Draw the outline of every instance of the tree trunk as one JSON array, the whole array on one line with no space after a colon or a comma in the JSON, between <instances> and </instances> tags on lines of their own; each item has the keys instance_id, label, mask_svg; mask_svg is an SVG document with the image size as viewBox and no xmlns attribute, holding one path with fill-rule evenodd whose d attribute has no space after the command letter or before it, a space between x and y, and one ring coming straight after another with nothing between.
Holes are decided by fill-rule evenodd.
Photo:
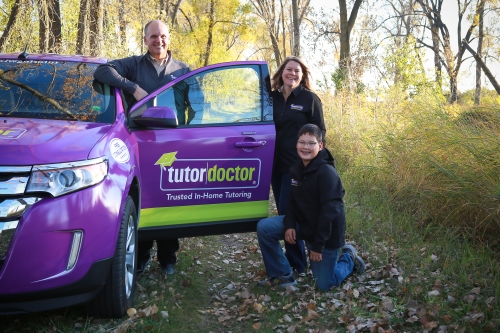
<instances>
[{"instance_id":1,"label":"tree trunk","mask_svg":"<svg viewBox=\"0 0 500 333\"><path fill-rule=\"evenodd\" d=\"M76 46L76 54L86 54L86 32L88 25L88 12L89 0L80 0L80 7L78 23L77 41Z\"/></svg>"},{"instance_id":2,"label":"tree trunk","mask_svg":"<svg viewBox=\"0 0 500 333\"><path fill-rule=\"evenodd\" d=\"M298 57L300 57L300 26L297 0L292 0L292 7L293 29L293 42L292 55L294 55Z\"/></svg>"},{"instance_id":3,"label":"tree trunk","mask_svg":"<svg viewBox=\"0 0 500 333\"><path fill-rule=\"evenodd\" d=\"M213 31L215 23L215 2L214 0L210 0L209 16L208 35L206 49L204 57L204 66L208 66L209 62L209 59L213 42Z\"/></svg>"},{"instance_id":4,"label":"tree trunk","mask_svg":"<svg viewBox=\"0 0 500 333\"><path fill-rule=\"evenodd\" d=\"M465 51L464 44L471 42L473 30L479 23L479 8L484 4L485 0L478 0L476 3L475 13L471 24L467 31L466 35L462 40L461 33L462 20L467 11L467 7L472 3L472 0L463 2L458 1L458 24L457 26L459 49L457 53L453 55L449 31L447 27L442 21L441 12L443 0L416 0L422 8L424 14L428 19L431 26L436 26L440 34L438 46L442 45L442 50L436 46L435 39L437 34L433 32L433 45L429 46L423 40L418 41L425 46L430 48L434 53L439 58L446 70L450 79L450 95L448 101L450 104L456 102L458 98L458 85L457 81L459 71L463 61L463 55Z\"/></svg>"},{"instance_id":5,"label":"tree trunk","mask_svg":"<svg viewBox=\"0 0 500 333\"><path fill-rule=\"evenodd\" d=\"M429 23L431 27L431 31L433 47L434 58L435 80L437 87L438 91L442 93L442 66L439 53L440 48L439 35L439 27L436 23L429 20Z\"/></svg>"},{"instance_id":6,"label":"tree trunk","mask_svg":"<svg viewBox=\"0 0 500 333\"><path fill-rule=\"evenodd\" d=\"M347 9L346 0L339 0L340 14L340 54L339 67L345 68L349 68L350 48L350 38L348 26L348 16Z\"/></svg>"},{"instance_id":7,"label":"tree trunk","mask_svg":"<svg viewBox=\"0 0 500 333\"><path fill-rule=\"evenodd\" d=\"M356 0L351 11L349 18L348 19L347 5L346 0L338 0L340 9L340 52L339 67L344 69L348 69L350 64L350 34L354 25L361 4L364 0Z\"/></svg>"},{"instance_id":8,"label":"tree trunk","mask_svg":"<svg viewBox=\"0 0 500 333\"><path fill-rule=\"evenodd\" d=\"M286 57L287 53L286 48L286 37L285 18L285 14L284 12L285 8L283 4L283 0L280 0L281 8L281 18L282 28L281 26L282 32L282 53L283 57Z\"/></svg>"},{"instance_id":9,"label":"tree trunk","mask_svg":"<svg viewBox=\"0 0 500 333\"><path fill-rule=\"evenodd\" d=\"M178 0L175 4L170 14L171 26L172 28L174 25L177 14L178 11L181 4L182 0Z\"/></svg>"},{"instance_id":10,"label":"tree trunk","mask_svg":"<svg viewBox=\"0 0 500 333\"><path fill-rule=\"evenodd\" d=\"M484 26L483 22L484 16L484 3L482 3L478 9L479 19L478 36L477 55L480 59L482 56L482 52L484 33ZM481 95L481 65L476 60L476 84L474 98L474 105L480 105Z\"/></svg>"},{"instance_id":11,"label":"tree trunk","mask_svg":"<svg viewBox=\"0 0 500 333\"><path fill-rule=\"evenodd\" d=\"M90 55L97 56L101 54L102 46L103 16L102 0L90 0L89 24L90 36Z\"/></svg>"},{"instance_id":12,"label":"tree trunk","mask_svg":"<svg viewBox=\"0 0 500 333\"><path fill-rule=\"evenodd\" d=\"M167 17L169 13L169 1L167 0L160 0L159 2L160 12L162 11L166 12L165 13Z\"/></svg>"},{"instance_id":13,"label":"tree trunk","mask_svg":"<svg viewBox=\"0 0 500 333\"><path fill-rule=\"evenodd\" d=\"M280 49L277 37L276 36L274 33L270 32L271 43L272 43L274 53L276 62L278 65L278 67L281 63L282 62Z\"/></svg>"},{"instance_id":14,"label":"tree trunk","mask_svg":"<svg viewBox=\"0 0 500 333\"><path fill-rule=\"evenodd\" d=\"M453 75L449 75L450 93L449 99L448 100L450 104L455 103L458 99L458 82L456 73Z\"/></svg>"},{"instance_id":15,"label":"tree trunk","mask_svg":"<svg viewBox=\"0 0 500 333\"><path fill-rule=\"evenodd\" d=\"M120 14L119 21L119 30L118 35L119 45L123 48L128 50L126 31L127 26L127 22L125 20L125 13L124 2L120 1L119 4L119 16ZM142 46L141 49L142 51Z\"/></svg>"},{"instance_id":16,"label":"tree trunk","mask_svg":"<svg viewBox=\"0 0 500 333\"><path fill-rule=\"evenodd\" d=\"M46 0L37 0L39 19L39 52L43 53L48 52L49 48L49 37L50 33L49 26L49 20L47 4Z\"/></svg>"},{"instance_id":17,"label":"tree trunk","mask_svg":"<svg viewBox=\"0 0 500 333\"><path fill-rule=\"evenodd\" d=\"M0 39L0 53L4 53L6 49L6 46L7 42L11 35L15 26L16 21L18 17L21 5L23 1L24 0L16 0L11 10L7 24Z\"/></svg>"},{"instance_id":18,"label":"tree trunk","mask_svg":"<svg viewBox=\"0 0 500 333\"><path fill-rule=\"evenodd\" d=\"M49 40L48 51L56 53L61 52L62 36L62 27L61 20L60 7L59 0L49 0L48 5L48 13L49 31L50 37L49 35Z\"/></svg>"},{"instance_id":19,"label":"tree trunk","mask_svg":"<svg viewBox=\"0 0 500 333\"><path fill-rule=\"evenodd\" d=\"M279 67L282 61L282 55L286 52L282 52L279 45L280 29L280 24L281 14L276 7L276 0L250 0L250 2L254 7L258 16L265 22L266 26L268 32L270 37L276 63ZM283 40L285 37L283 35Z\"/></svg>"},{"instance_id":20,"label":"tree trunk","mask_svg":"<svg viewBox=\"0 0 500 333\"><path fill-rule=\"evenodd\" d=\"M500 94L500 84L496 81L495 77L491 72L480 56L464 41L463 44L464 48L468 50L473 56L476 61L481 67L482 70L493 86L499 96Z\"/></svg>"}]
</instances>

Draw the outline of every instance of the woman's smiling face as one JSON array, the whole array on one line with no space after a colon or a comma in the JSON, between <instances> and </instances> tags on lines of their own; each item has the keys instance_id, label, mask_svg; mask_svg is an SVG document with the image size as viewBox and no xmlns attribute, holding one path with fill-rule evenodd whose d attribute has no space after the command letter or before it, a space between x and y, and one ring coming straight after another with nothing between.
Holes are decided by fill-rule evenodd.
<instances>
[{"instance_id":1,"label":"woman's smiling face","mask_svg":"<svg viewBox=\"0 0 500 333\"><path fill-rule=\"evenodd\" d=\"M291 60L286 65L284 69L282 74L282 78L284 85L288 87L292 90L299 86L302 80L303 74L302 69L299 63L295 61Z\"/></svg>"}]
</instances>

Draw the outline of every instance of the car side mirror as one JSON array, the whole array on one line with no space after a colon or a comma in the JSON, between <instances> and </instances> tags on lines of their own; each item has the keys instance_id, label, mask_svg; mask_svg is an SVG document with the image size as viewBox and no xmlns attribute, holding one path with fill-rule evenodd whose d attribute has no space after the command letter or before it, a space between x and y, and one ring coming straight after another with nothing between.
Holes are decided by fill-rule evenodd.
<instances>
[{"instance_id":1,"label":"car side mirror","mask_svg":"<svg viewBox=\"0 0 500 333\"><path fill-rule=\"evenodd\" d=\"M133 122L141 126L148 127L157 127L174 128L178 126L178 122L177 118L176 113L173 109L169 107L159 106L148 107L141 115L132 118Z\"/></svg>"}]
</instances>

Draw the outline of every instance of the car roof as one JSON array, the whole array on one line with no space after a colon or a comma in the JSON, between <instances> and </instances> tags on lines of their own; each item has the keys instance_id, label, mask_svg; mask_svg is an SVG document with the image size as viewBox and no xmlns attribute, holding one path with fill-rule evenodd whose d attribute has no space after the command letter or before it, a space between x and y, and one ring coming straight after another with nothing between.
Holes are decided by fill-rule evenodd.
<instances>
[{"instance_id":1,"label":"car roof","mask_svg":"<svg viewBox=\"0 0 500 333\"><path fill-rule=\"evenodd\" d=\"M19 57L23 52L18 52L16 53L0 53L0 60L18 60L31 61L29 60L38 61L54 61L77 62L93 63L100 64L105 63L109 60L107 58L95 57L79 55L64 55L52 53L32 54L28 53L26 58Z\"/></svg>"}]
</instances>

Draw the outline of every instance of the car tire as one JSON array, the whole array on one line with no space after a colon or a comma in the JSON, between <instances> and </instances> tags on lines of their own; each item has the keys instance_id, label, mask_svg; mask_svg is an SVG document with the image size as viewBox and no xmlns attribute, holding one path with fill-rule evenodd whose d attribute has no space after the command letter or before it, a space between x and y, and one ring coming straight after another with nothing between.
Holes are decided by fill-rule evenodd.
<instances>
[{"instance_id":1,"label":"car tire","mask_svg":"<svg viewBox=\"0 0 500 333\"><path fill-rule=\"evenodd\" d=\"M115 251L110 270L103 288L97 296L91 301L85 305L85 309L88 315L109 318L120 318L124 316L129 308L133 307L136 278L137 250L138 242L137 213L135 205L130 195L126 201L123 213Z\"/></svg>"}]
</instances>

